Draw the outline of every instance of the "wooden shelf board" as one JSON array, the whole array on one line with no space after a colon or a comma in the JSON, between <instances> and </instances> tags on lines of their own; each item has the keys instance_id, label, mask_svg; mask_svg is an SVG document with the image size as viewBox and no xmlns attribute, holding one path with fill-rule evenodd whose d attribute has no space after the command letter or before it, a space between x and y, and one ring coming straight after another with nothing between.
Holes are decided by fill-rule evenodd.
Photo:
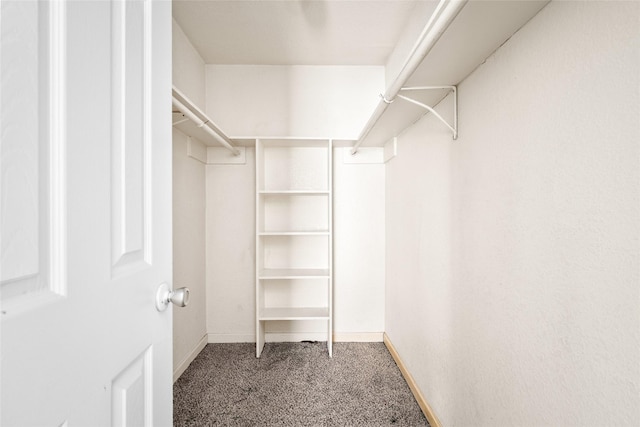
<instances>
[{"instance_id":1,"label":"wooden shelf board","mask_svg":"<svg viewBox=\"0 0 640 427\"><path fill-rule=\"evenodd\" d=\"M262 308L258 320L329 320L329 309L325 307L270 307L268 308Z\"/></svg>"},{"instance_id":2,"label":"wooden shelf board","mask_svg":"<svg viewBox=\"0 0 640 427\"><path fill-rule=\"evenodd\" d=\"M303 148L327 149L329 146L330 138L323 139L313 138L257 138L263 145L264 149L275 148L294 148L298 149Z\"/></svg>"},{"instance_id":3,"label":"wooden shelf board","mask_svg":"<svg viewBox=\"0 0 640 427\"><path fill-rule=\"evenodd\" d=\"M260 190L258 194L264 195L295 196L303 196L328 195L331 193L327 190Z\"/></svg>"},{"instance_id":4,"label":"wooden shelf board","mask_svg":"<svg viewBox=\"0 0 640 427\"><path fill-rule=\"evenodd\" d=\"M330 278L330 273L328 269L262 269L259 274L259 278L264 280L283 279L304 279L313 278L326 279Z\"/></svg>"},{"instance_id":5,"label":"wooden shelf board","mask_svg":"<svg viewBox=\"0 0 640 427\"><path fill-rule=\"evenodd\" d=\"M329 231L323 230L325 231L319 231L262 231L258 233L261 236L327 236L330 234Z\"/></svg>"}]
</instances>

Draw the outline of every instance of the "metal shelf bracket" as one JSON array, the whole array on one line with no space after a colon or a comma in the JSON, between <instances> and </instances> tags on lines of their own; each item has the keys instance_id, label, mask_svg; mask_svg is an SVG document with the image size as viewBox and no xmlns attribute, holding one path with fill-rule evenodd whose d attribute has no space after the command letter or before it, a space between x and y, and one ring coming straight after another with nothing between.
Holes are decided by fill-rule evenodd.
<instances>
[{"instance_id":1,"label":"metal shelf bracket","mask_svg":"<svg viewBox=\"0 0 640 427\"><path fill-rule=\"evenodd\" d=\"M211 138L233 153L234 156L241 156L241 150L234 146L232 141L200 110L183 94L176 88L172 86L172 105L178 110L173 113L184 116L173 122L173 127L184 122L183 118L186 118L194 123L196 127L201 129L207 133Z\"/></svg>"},{"instance_id":2,"label":"metal shelf bracket","mask_svg":"<svg viewBox=\"0 0 640 427\"><path fill-rule=\"evenodd\" d=\"M458 136L458 121L457 98L457 86L418 86L416 87L403 87L399 90L402 91L435 90L440 90L447 89L453 91L453 102L454 116L453 125L449 124L440 114L435 111L435 109L421 102L406 96L399 93L396 97L404 100L425 109L431 113L449 128L453 133L453 140L456 140Z\"/></svg>"}]
</instances>

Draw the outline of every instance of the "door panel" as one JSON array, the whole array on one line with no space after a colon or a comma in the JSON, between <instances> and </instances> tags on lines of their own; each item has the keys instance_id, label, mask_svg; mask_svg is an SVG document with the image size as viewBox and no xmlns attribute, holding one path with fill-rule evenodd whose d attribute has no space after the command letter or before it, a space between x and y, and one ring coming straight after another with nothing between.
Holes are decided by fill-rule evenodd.
<instances>
[{"instance_id":1,"label":"door panel","mask_svg":"<svg viewBox=\"0 0 640 427\"><path fill-rule=\"evenodd\" d=\"M149 96L149 87L144 83L150 81L150 66L148 62L151 57L148 24L148 9L141 0L114 3L112 10L112 125L112 190L113 199L112 210L113 273L144 267L150 260L149 248L145 239L149 235L150 211L145 195L150 193L148 177L144 173L150 170L149 158L150 147L150 112L145 106L145 99Z\"/></svg>"},{"instance_id":2,"label":"door panel","mask_svg":"<svg viewBox=\"0 0 640 427\"><path fill-rule=\"evenodd\" d=\"M3 304L4 311L21 306L25 309L64 292L63 274L65 259L62 231L64 227L61 209L64 205L64 191L60 179L60 152L65 149L59 130L65 110L55 86L60 75L60 62L49 58L58 56L61 48L58 35L61 31L58 8L31 2L24 5L8 1L2 5L2 54L0 58L2 65L2 94L0 102L0 128L2 132L0 181L2 188L0 234L0 287L4 302L11 300L12 304Z\"/></svg>"},{"instance_id":3,"label":"door panel","mask_svg":"<svg viewBox=\"0 0 640 427\"><path fill-rule=\"evenodd\" d=\"M1 179L0 328L1 347L0 422L3 426L58 425L170 425L172 409L171 309L161 313L155 309L156 287L171 280L171 126L170 122L171 4L163 0L30 2L2 0L0 19L2 49L0 58L2 161Z\"/></svg>"},{"instance_id":4,"label":"door panel","mask_svg":"<svg viewBox=\"0 0 640 427\"><path fill-rule=\"evenodd\" d=\"M153 387L152 382L152 372L150 368L152 361L151 347L139 357L115 378L112 383L112 426L116 427L139 426L149 425L148 420L152 419L151 402L151 395Z\"/></svg>"}]
</instances>

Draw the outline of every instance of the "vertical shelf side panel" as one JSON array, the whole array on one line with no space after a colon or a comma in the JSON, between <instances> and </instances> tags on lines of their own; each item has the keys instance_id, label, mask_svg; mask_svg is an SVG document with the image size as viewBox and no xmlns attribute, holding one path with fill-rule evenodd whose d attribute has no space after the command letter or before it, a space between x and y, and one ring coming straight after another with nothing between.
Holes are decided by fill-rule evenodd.
<instances>
[{"instance_id":1,"label":"vertical shelf side panel","mask_svg":"<svg viewBox=\"0 0 640 427\"><path fill-rule=\"evenodd\" d=\"M260 191L264 185L264 171L263 162L264 158L263 153L262 141L258 139L256 142L255 154L256 186L256 209L255 246L256 254L255 258L256 262L255 275L255 297L256 347L256 357L259 358L265 343L265 339L264 322L259 320L259 314L264 303L264 290L261 285L259 277L259 273L264 267L264 253L259 235L259 231L263 225L263 213L264 207L260 195Z\"/></svg>"},{"instance_id":2,"label":"vertical shelf side panel","mask_svg":"<svg viewBox=\"0 0 640 427\"><path fill-rule=\"evenodd\" d=\"M328 305L329 311L327 345L329 357L332 357L333 337L333 141L329 139L328 144L327 156L328 170L327 174L329 195L328 198L328 226L329 230L328 247L329 278L328 281Z\"/></svg>"}]
</instances>

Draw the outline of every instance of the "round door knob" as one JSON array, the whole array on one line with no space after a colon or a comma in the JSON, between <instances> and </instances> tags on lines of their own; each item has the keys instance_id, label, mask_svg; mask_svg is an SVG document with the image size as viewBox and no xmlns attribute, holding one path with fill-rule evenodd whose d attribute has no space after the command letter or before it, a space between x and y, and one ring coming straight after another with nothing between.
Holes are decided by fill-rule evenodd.
<instances>
[{"instance_id":1,"label":"round door knob","mask_svg":"<svg viewBox=\"0 0 640 427\"><path fill-rule=\"evenodd\" d=\"M183 287L170 292L169 299L172 303L180 307L186 307L189 301L190 293L189 288Z\"/></svg>"},{"instance_id":2,"label":"round door knob","mask_svg":"<svg viewBox=\"0 0 640 427\"><path fill-rule=\"evenodd\" d=\"M189 303L190 292L188 288L184 287L175 290L171 290L167 283L162 283L159 287L156 296L156 308L160 311L164 311L168 306L170 302L180 307L184 307Z\"/></svg>"}]
</instances>

